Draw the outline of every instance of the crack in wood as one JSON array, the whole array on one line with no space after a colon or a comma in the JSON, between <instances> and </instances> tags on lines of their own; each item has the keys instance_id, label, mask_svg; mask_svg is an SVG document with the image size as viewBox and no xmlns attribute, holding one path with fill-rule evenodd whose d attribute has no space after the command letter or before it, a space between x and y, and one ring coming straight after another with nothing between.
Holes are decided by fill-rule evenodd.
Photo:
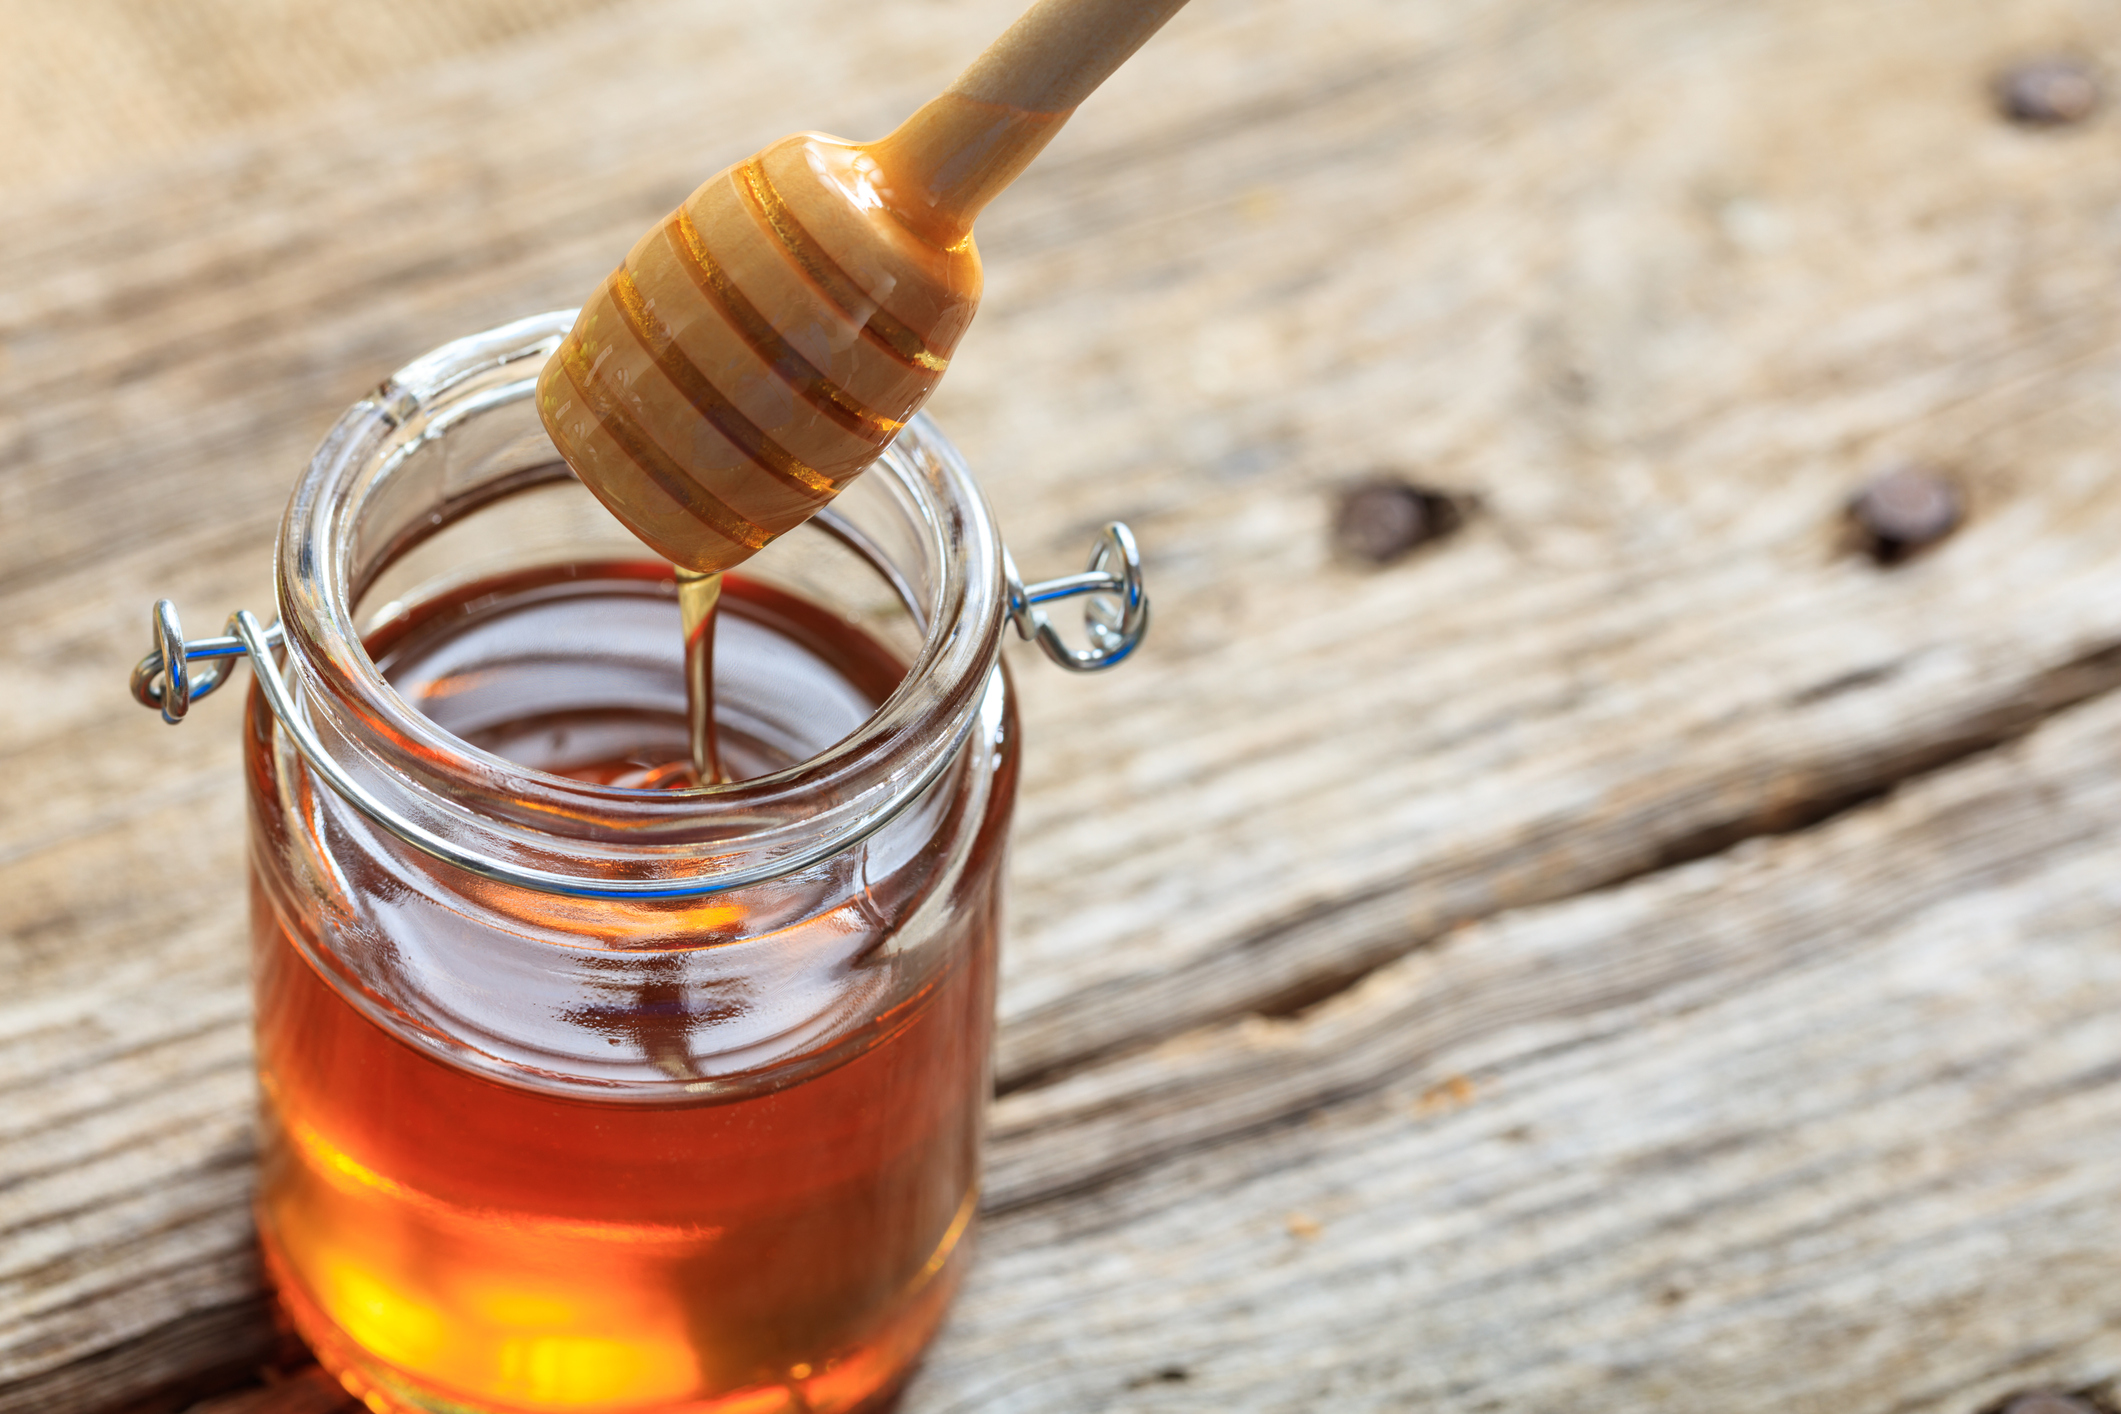
<instances>
[{"instance_id":1,"label":"crack in wood","mask_svg":"<svg viewBox=\"0 0 2121 1414\"><path fill-rule=\"evenodd\" d=\"M1131 1025L1124 1039L1103 1045L1092 1044L1041 1065L1002 1073L997 1092L1003 1095L1046 1086L1090 1065L1153 1046L1175 1033L1249 1014L1278 1019L1295 1016L1346 991L1401 957L1433 946L1450 932L1505 910L1547 904L1616 888L1729 851L1750 841L1799 833L1863 808L1924 777L1960 765L2019 740L2055 715L2121 687L2121 643L2095 648L2037 675L2007 699L1955 724L1941 735L1878 753L1844 777L1833 763L1820 763L1782 788L1761 791L1773 803L1660 842L1646 861L1551 894L1532 888L1489 910L1468 909L1437 930L1414 935L1368 922L1380 915L1394 922L1415 915L1419 893L1430 881L1422 878L1351 893L1240 937L1204 959L1153 978L1127 978L1100 989L1105 1001L1127 1003L1130 1017L1154 1017L1160 1010L1168 1022ZM1181 1003L1224 987L1237 959L1246 954L1330 959L1332 964L1275 980L1271 972L1249 992L1237 990L1217 1009ZM1319 945L1321 935L1343 930L1356 933L1361 941L1335 949ZM1070 1006L1096 1014L1100 996L1094 992L1071 999ZM1892 676L1872 670L1874 682Z\"/></svg>"}]
</instances>

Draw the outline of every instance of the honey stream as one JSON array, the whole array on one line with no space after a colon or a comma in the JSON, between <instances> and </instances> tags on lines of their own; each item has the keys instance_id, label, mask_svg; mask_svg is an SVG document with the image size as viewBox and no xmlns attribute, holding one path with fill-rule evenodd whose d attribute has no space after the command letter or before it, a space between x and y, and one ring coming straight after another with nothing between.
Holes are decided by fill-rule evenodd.
<instances>
[{"instance_id":1,"label":"honey stream","mask_svg":"<svg viewBox=\"0 0 2121 1414\"><path fill-rule=\"evenodd\" d=\"M703 573L675 565L675 575L685 642L685 675L690 751L697 785L723 784L726 780L719 753L713 704L713 668L716 613L722 590L721 573Z\"/></svg>"}]
</instances>

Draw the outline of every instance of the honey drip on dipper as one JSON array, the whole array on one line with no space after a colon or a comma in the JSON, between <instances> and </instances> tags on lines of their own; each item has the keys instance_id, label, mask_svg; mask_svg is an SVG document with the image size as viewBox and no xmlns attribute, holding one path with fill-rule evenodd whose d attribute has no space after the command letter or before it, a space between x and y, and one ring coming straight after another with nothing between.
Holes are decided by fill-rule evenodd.
<instances>
[{"instance_id":1,"label":"honey drip on dipper","mask_svg":"<svg viewBox=\"0 0 2121 1414\"><path fill-rule=\"evenodd\" d=\"M934 390L976 309L983 277L971 230L978 212L1025 169L1081 102L1179 8L1185 0L1040 0L944 92L883 139L861 144L819 134L789 135L711 178L637 242L592 298L540 377L537 406L551 438L579 478L633 533L677 567L686 623L695 771L702 785L718 781L709 686L717 578L814 514L873 461Z\"/></svg>"}]
</instances>

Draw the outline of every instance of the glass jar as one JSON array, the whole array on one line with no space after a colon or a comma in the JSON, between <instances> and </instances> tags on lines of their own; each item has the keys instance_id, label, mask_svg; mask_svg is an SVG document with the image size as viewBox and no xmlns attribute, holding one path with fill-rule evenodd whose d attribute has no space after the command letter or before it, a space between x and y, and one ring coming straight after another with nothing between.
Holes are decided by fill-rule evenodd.
<instances>
[{"instance_id":1,"label":"glass jar","mask_svg":"<svg viewBox=\"0 0 2121 1414\"><path fill-rule=\"evenodd\" d=\"M558 462L530 401L536 374L573 319L562 311L451 344L410 366L339 421L296 488L279 541L277 628L238 614L227 637L186 644L167 600L156 607L157 651L134 671L134 692L174 722L246 652L259 670L245 721L263 1157L256 1209L267 1265L287 1313L326 1365L378 1411L848 1411L887 1403L938 1324L968 1255L989 1064L1001 868L1017 776L1018 728L998 645L1008 621L1074 668L1118 662L1147 628L1132 540L1112 526L1086 574L1023 589L967 469L924 418L830 508L727 582L716 660L716 717L733 785L656 788L687 742L678 608L668 566L650 560ZM1036 604L1092 592L1089 652L1063 648Z\"/></svg>"}]
</instances>

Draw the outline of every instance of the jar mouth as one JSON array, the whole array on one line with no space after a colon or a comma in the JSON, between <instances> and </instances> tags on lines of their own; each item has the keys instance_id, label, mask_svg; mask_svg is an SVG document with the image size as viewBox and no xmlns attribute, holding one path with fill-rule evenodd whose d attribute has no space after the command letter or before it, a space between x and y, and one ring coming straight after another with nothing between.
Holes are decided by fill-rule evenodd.
<instances>
[{"instance_id":1,"label":"jar mouth","mask_svg":"<svg viewBox=\"0 0 2121 1414\"><path fill-rule=\"evenodd\" d=\"M533 400L538 372L576 320L573 310L551 312L452 342L407 365L338 420L293 493L279 537L277 591L292 693L312 732L347 774L413 827L451 841L473 871L558 893L591 896L696 896L792 873L864 839L939 780L980 718L992 684L1007 607L1002 544L990 510L960 456L925 415L912 418L883 455L814 522L788 535L837 541L903 609L920 641L903 679L861 727L808 759L739 783L670 790L600 784L547 773L495 755L446 731L393 688L366 648L358 618L363 599L393 567L444 531L523 493L573 478L538 421ZM641 560L654 557L600 510L599 533L617 535Z\"/></svg>"}]
</instances>

